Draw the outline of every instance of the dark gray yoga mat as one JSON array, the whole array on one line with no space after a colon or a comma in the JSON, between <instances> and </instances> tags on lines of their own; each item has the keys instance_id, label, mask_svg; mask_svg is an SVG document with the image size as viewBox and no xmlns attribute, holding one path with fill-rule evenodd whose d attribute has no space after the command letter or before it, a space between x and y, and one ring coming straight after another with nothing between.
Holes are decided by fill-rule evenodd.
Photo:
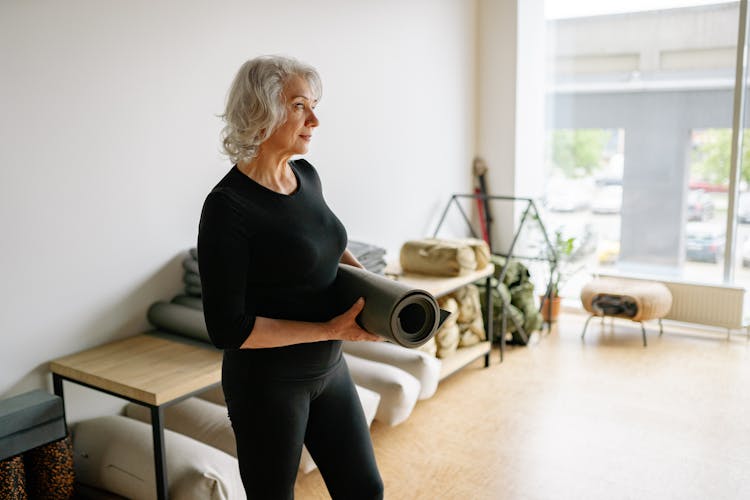
<instances>
[{"instance_id":1,"label":"dark gray yoga mat","mask_svg":"<svg viewBox=\"0 0 750 500\"><path fill-rule=\"evenodd\" d=\"M183 273L183 282L188 285L199 287L201 287L201 282L200 277L198 274L191 272L187 271Z\"/></svg>"},{"instance_id":2,"label":"dark gray yoga mat","mask_svg":"<svg viewBox=\"0 0 750 500\"><path fill-rule=\"evenodd\" d=\"M338 270L334 290L338 304L350 307L360 296L365 298L365 307L356 320L363 329L408 348L418 347L432 338L447 315L442 314L434 297L426 291L411 288L401 283L361 269L341 264Z\"/></svg>"},{"instance_id":3,"label":"dark gray yoga mat","mask_svg":"<svg viewBox=\"0 0 750 500\"><path fill-rule=\"evenodd\" d=\"M180 304L161 302L156 302L149 309L147 313L147 317L150 323L161 330L189 337L206 342L210 342L210 340L204 318L203 312Z\"/></svg>"},{"instance_id":4,"label":"dark gray yoga mat","mask_svg":"<svg viewBox=\"0 0 750 500\"><path fill-rule=\"evenodd\" d=\"M199 268L198 261L191 256L185 258L182 262L183 269L189 272L199 275Z\"/></svg>"},{"instance_id":5,"label":"dark gray yoga mat","mask_svg":"<svg viewBox=\"0 0 750 500\"><path fill-rule=\"evenodd\" d=\"M202 311L203 307L202 298L182 294L174 296L171 302L175 304L178 304Z\"/></svg>"}]
</instances>

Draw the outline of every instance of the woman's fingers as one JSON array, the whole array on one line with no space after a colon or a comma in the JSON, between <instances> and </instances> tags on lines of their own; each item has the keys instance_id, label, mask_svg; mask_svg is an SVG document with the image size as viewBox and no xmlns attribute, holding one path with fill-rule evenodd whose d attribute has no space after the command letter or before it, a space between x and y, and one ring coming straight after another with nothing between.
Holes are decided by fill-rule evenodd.
<instances>
[{"instance_id":1,"label":"woman's fingers","mask_svg":"<svg viewBox=\"0 0 750 500\"><path fill-rule=\"evenodd\" d=\"M350 308L350 309L341 315L335 318L330 322L333 332L333 338L342 340L359 341L378 341L383 340L378 336L370 333L362 329L356 322L356 318L363 309L365 302L364 298L360 297Z\"/></svg>"},{"instance_id":2,"label":"woman's fingers","mask_svg":"<svg viewBox=\"0 0 750 500\"><path fill-rule=\"evenodd\" d=\"M357 300L347 312L349 314L353 315L354 319L361 312L364 307L365 301L363 297L361 297L357 299Z\"/></svg>"}]
</instances>

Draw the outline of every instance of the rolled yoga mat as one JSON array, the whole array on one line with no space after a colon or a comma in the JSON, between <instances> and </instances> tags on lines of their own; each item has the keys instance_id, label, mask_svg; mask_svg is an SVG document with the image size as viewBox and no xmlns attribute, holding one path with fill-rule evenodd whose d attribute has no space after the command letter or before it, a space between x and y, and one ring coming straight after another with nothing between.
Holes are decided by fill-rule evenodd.
<instances>
[{"instance_id":1,"label":"rolled yoga mat","mask_svg":"<svg viewBox=\"0 0 750 500\"><path fill-rule=\"evenodd\" d=\"M203 309L202 299L200 297L196 297L183 294L179 294L172 298L171 303L186 306L190 308L202 311Z\"/></svg>"},{"instance_id":2,"label":"rolled yoga mat","mask_svg":"<svg viewBox=\"0 0 750 500\"><path fill-rule=\"evenodd\" d=\"M343 264L339 266L334 288L337 303L343 308L351 306L360 297L364 297L366 305L356 320L363 329L405 347L412 348L420 346L431 339L449 313L442 314L434 297L426 291L411 288L401 283L361 269Z\"/></svg>"},{"instance_id":3,"label":"rolled yoga mat","mask_svg":"<svg viewBox=\"0 0 750 500\"><path fill-rule=\"evenodd\" d=\"M156 302L149 309L147 313L147 317L150 323L161 330L189 337L206 342L210 342L204 317L203 312L180 304L161 302Z\"/></svg>"}]
</instances>

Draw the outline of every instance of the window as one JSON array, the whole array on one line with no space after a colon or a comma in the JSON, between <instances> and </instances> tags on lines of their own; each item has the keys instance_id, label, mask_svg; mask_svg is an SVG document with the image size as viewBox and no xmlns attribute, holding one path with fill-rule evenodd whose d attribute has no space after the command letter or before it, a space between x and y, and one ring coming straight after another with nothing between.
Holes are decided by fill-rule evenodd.
<instances>
[{"instance_id":1,"label":"window","mask_svg":"<svg viewBox=\"0 0 750 500\"><path fill-rule=\"evenodd\" d=\"M584 2L546 0L548 49L546 144L547 170L543 217L550 232L567 231L591 253L581 257L583 268L721 284L724 276L734 92L736 52L740 11L739 2L675 1ZM750 175L750 160L736 210L739 227L735 240L738 246L734 261L738 282L750 283L750 193L744 194ZM588 273L579 280L572 280L562 294L575 298Z\"/></svg>"}]
</instances>

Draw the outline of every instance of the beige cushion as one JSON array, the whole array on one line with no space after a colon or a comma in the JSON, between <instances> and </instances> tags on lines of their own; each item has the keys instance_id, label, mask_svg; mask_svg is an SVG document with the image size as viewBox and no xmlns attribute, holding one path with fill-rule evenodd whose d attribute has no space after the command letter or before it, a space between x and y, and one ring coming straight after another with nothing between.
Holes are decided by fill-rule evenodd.
<instances>
[{"instance_id":1,"label":"beige cushion","mask_svg":"<svg viewBox=\"0 0 750 500\"><path fill-rule=\"evenodd\" d=\"M212 402L219 405L226 406L225 398L221 384L219 384L212 388L202 392L196 395L196 397Z\"/></svg>"},{"instance_id":2,"label":"beige cushion","mask_svg":"<svg viewBox=\"0 0 750 500\"><path fill-rule=\"evenodd\" d=\"M419 399L425 399L431 397L437 389L440 374L441 362L436 358L418 350L406 348L389 342L343 342L343 348L344 352L361 358L388 364L401 369L415 377L420 383L420 390Z\"/></svg>"},{"instance_id":3,"label":"beige cushion","mask_svg":"<svg viewBox=\"0 0 750 500\"><path fill-rule=\"evenodd\" d=\"M376 420L391 426L399 424L408 418L416 403L421 389L419 381L415 377L404 371L391 365L364 359L344 353L350 372L356 384L379 393L381 398L375 417Z\"/></svg>"},{"instance_id":4,"label":"beige cushion","mask_svg":"<svg viewBox=\"0 0 750 500\"><path fill-rule=\"evenodd\" d=\"M83 421L76 425L73 434L74 459L77 481L130 498L147 500L156 498L152 429L150 425L122 416L106 416ZM170 498L175 500L212 499L246 499L242 484L236 459L217 449L175 432L165 429L165 446Z\"/></svg>"},{"instance_id":5,"label":"beige cushion","mask_svg":"<svg viewBox=\"0 0 750 500\"><path fill-rule=\"evenodd\" d=\"M478 316L470 323L459 323L458 325L460 330L459 347L468 347L474 345L486 339L486 335L483 318Z\"/></svg>"},{"instance_id":6,"label":"beige cushion","mask_svg":"<svg viewBox=\"0 0 750 500\"><path fill-rule=\"evenodd\" d=\"M477 264L475 251L468 245L459 241L428 238L428 239L408 241L402 245L400 253L400 262L402 271L441 276L456 276L470 272L477 268Z\"/></svg>"},{"instance_id":7,"label":"beige cushion","mask_svg":"<svg viewBox=\"0 0 750 500\"><path fill-rule=\"evenodd\" d=\"M477 269L483 269L490 263L491 257L491 253L488 244L484 240L473 238L467 238L460 241L462 241L474 250L477 263Z\"/></svg>"},{"instance_id":8,"label":"beige cushion","mask_svg":"<svg viewBox=\"0 0 750 500\"><path fill-rule=\"evenodd\" d=\"M236 457L236 443L233 431L226 407L200 398L189 398L184 401L165 408L164 413L165 427L169 429L214 447ZM361 387L356 387L369 426L375 415L380 399L379 394ZM131 403L124 408L126 416L144 422L150 423L150 410L143 406ZM299 468L304 474L314 470L316 466L308 451L303 447Z\"/></svg>"},{"instance_id":9,"label":"beige cushion","mask_svg":"<svg viewBox=\"0 0 750 500\"><path fill-rule=\"evenodd\" d=\"M416 349L429 355L433 357L437 356L437 345L434 337L427 342L421 346L417 347Z\"/></svg>"},{"instance_id":10,"label":"beige cushion","mask_svg":"<svg viewBox=\"0 0 750 500\"><path fill-rule=\"evenodd\" d=\"M457 301L454 297L450 296L445 296L438 299L438 303L440 308L449 312L450 314L445 320L441 326L451 326L456 324L458 320L459 314L459 305Z\"/></svg>"},{"instance_id":11,"label":"beige cushion","mask_svg":"<svg viewBox=\"0 0 750 500\"><path fill-rule=\"evenodd\" d=\"M456 290L452 295L458 303L458 316L457 321L460 323L472 323L477 317L481 317L481 305L478 287L474 285L467 285Z\"/></svg>"},{"instance_id":12,"label":"beige cushion","mask_svg":"<svg viewBox=\"0 0 750 500\"><path fill-rule=\"evenodd\" d=\"M188 398L180 403L164 408L164 424L166 428L216 448L236 458L236 443L226 407L215 404L199 398ZM147 423L151 422L150 410L146 407L141 405L131 403L125 406L124 414L128 417Z\"/></svg>"},{"instance_id":13,"label":"beige cushion","mask_svg":"<svg viewBox=\"0 0 750 500\"><path fill-rule=\"evenodd\" d=\"M457 323L450 325L444 325L439 329L434 338L435 338L437 347L437 358L445 358L455 353L458 347L460 339L460 329Z\"/></svg>"}]
</instances>

